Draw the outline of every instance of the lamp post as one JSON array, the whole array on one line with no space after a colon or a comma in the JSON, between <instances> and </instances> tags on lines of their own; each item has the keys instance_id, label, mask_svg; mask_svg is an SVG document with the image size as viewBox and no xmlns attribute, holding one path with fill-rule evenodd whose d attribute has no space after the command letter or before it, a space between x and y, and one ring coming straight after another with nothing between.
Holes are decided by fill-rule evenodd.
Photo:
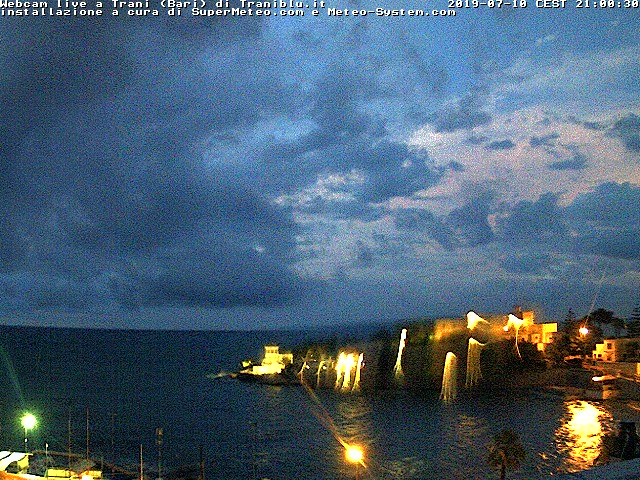
<instances>
[{"instance_id":1,"label":"lamp post","mask_svg":"<svg viewBox=\"0 0 640 480\"><path fill-rule=\"evenodd\" d=\"M582 343L583 357L583 361L586 361L587 355L587 335L589 334L589 330L586 325L584 325L580 328L579 329L579 333L581 337Z\"/></svg>"},{"instance_id":2,"label":"lamp post","mask_svg":"<svg viewBox=\"0 0 640 480\"><path fill-rule=\"evenodd\" d=\"M345 458L351 463L355 464L355 480L359 480L359 465L363 463L364 453L361 447L357 445L346 445Z\"/></svg>"},{"instance_id":3,"label":"lamp post","mask_svg":"<svg viewBox=\"0 0 640 480\"><path fill-rule=\"evenodd\" d=\"M29 430L33 429L37 425L37 420L33 414L27 413L21 418L21 423L24 429L24 443L25 453L28 453L28 437L27 435Z\"/></svg>"}]
</instances>

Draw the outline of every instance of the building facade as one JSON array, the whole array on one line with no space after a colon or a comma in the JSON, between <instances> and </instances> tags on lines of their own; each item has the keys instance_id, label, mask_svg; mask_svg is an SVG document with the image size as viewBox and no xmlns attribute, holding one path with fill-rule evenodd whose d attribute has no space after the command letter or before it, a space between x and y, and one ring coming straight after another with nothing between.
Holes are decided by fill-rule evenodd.
<instances>
[{"instance_id":1,"label":"building facade","mask_svg":"<svg viewBox=\"0 0 640 480\"><path fill-rule=\"evenodd\" d=\"M640 348L640 338L614 338L612 339L604 339L602 343L596 344L595 348L592 352L592 359L597 361L612 362L621 362L628 361L637 357L637 353Z\"/></svg>"}]
</instances>

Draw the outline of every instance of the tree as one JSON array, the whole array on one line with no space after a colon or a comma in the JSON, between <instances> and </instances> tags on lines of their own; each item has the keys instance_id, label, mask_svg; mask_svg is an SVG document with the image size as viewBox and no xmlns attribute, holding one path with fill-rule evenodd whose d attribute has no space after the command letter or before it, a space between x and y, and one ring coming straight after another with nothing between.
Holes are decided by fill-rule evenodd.
<instances>
[{"instance_id":1,"label":"tree","mask_svg":"<svg viewBox=\"0 0 640 480\"><path fill-rule=\"evenodd\" d=\"M616 338L620 337L621 331L625 328L625 324L624 320L618 317L614 317L612 321L612 325L614 329L615 336Z\"/></svg>"},{"instance_id":2,"label":"tree","mask_svg":"<svg viewBox=\"0 0 640 480\"><path fill-rule=\"evenodd\" d=\"M627 323L627 335L630 337L640 337L640 304L635 306L635 307Z\"/></svg>"},{"instance_id":3,"label":"tree","mask_svg":"<svg viewBox=\"0 0 640 480\"><path fill-rule=\"evenodd\" d=\"M588 316L587 316L589 320L599 324L611 324L613 320L614 316L613 317L613 312L602 308L599 308L591 312Z\"/></svg>"},{"instance_id":4,"label":"tree","mask_svg":"<svg viewBox=\"0 0 640 480\"><path fill-rule=\"evenodd\" d=\"M560 326L559 332L555 335L553 341L546 351L546 355L550 358L553 364L560 365L564 362L565 357L579 354L579 344L576 342L577 336L570 334L578 328L578 321L575 314L571 308L568 312Z\"/></svg>"},{"instance_id":5,"label":"tree","mask_svg":"<svg viewBox=\"0 0 640 480\"><path fill-rule=\"evenodd\" d=\"M600 308L590 313L587 317L588 321L593 324L604 325L609 325L613 328L615 336L619 337L621 331L624 327L624 321L617 317L615 317L613 312L602 308ZM639 313L639 319L640 321L640 310Z\"/></svg>"},{"instance_id":6,"label":"tree","mask_svg":"<svg viewBox=\"0 0 640 480\"><path fill-rule=\"evenodd\" d=\"M627 362L632 361L637 361L638 357L638 352L640 348L640 344L636 341L632 341L624 343L620 347L620 352L622 360Z\"/></svg>"},{"instance_id":7,"label":"tree","mask_svg":"<svg viewBox=\"0 0 640 480\"><path fill-rule=\"evenodd\" d=\"M504 429L494 436L493 442L489 447L489 454L487 460L492 467L500 469L500 480L506 479L506 470L517 470L526 456L526 451L520 440L519 436L513 431L509 429Z\"/></svg>"}]
</instances>

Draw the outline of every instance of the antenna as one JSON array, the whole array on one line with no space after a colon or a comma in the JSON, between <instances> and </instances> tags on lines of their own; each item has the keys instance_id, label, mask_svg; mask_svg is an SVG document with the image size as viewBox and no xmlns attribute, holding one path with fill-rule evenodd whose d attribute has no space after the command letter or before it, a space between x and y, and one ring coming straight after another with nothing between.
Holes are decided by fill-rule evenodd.
<instances>
[{"instance_id":1,"label":"antenna","mask_svg":"<svg viewBox=\"0 0 640 480\"><path fill-rule=\"evenodd\" d=\"M89 407L86 407L86 459L88 462L89 458Z\"/></svg>"}]
</instances>

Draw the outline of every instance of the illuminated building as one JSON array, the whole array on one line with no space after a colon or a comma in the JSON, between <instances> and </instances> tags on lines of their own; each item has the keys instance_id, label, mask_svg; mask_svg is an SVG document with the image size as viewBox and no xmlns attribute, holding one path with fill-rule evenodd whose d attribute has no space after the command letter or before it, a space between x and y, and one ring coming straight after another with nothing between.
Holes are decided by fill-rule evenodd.
<instances>
[{"instance_id":1,"label":"illuminated building","mask_svg":"<svg viewBox=\"0 0 640 480\"><path fill-rule=\"evenodd\" d=\"M265 354L261 364L252 366L251 373L255 375L261 375L278 374L282 372L287 364L291 364L293 361L293 354L289 353L281 354L278 346L270 345L265 347Z\"/></svg>"}]
</instances>

